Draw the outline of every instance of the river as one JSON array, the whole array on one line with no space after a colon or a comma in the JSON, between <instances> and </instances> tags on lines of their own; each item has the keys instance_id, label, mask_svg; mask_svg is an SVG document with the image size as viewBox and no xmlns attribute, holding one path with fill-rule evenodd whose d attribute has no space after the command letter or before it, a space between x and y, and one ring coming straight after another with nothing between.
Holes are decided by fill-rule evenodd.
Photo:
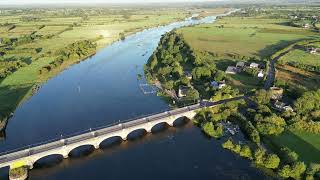
<instances>
[{"instance_id":1,"label":"river","mask_svg":"<svg viewBox=\"0 0 320 180\"><path fill-rule=\"evenodd\" d=\"M101 50L89 59L71 67L50 80L42 86L38 93L20 106L8 123L5 139L0 142L0 148L1 152L64 136L95 127L101 126L147 114L159 112L169 108L166 103L154 94L144 95L139 87L138 74L143 74L143 66L157 46L161 36L172 29L194 24L215 22L216 17L212 16L199 20L188 19L184 21L146 30L130 36L123 41L119 41ZM85 147L75 150L69 159L63 161L56 157L50 157L40 161L30 173L30 179L115 179L136 179L140 178L165 179L264 179L268 178L258 170L252 167L249 162L240 158L228 151L222 149L221 142L206 138L199 129L189 123L175 128L171 128L151 134L112 146L107 146L110 142L105 143L105 148L93 152L89 154L83 154ZM1 169L0 179L7 179L8 169Z\"/></svg>"}]
</instances>

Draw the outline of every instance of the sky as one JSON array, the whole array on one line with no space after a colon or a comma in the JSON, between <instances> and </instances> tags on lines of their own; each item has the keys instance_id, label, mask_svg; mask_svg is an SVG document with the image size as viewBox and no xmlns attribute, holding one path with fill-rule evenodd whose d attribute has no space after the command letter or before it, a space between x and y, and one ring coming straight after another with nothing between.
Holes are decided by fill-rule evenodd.
<instances>
[{"instance_id":1,"label":"sky","mask_svg":"<svg viewBox=\"0 0 320 180\"><path fill-rule=\"evenodd\" d=\"M24 4L51 4L70 3L81 3L83 4L88 3L92 4L93 3L152 3L156 2L157 3L176 2L192 2L211 1L222 1L220 0L0 0L0 4L17 4L21 5Z\"/></svg>"}]
</instances>

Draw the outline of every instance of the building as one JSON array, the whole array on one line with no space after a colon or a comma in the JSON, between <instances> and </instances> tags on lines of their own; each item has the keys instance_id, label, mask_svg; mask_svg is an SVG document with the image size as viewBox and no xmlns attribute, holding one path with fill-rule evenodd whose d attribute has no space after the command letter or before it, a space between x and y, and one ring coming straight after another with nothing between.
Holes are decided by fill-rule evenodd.
<instances>
[{"instance_id":1,"label":"building","mask_svg":"<svg viewBox=\"0 0 320 180\"><path fill-rule=\"evenodd\" d=\"M237 74L238 73L238 69L234 66L229 66L225 72L227 74Z\"/></svg>"},{"instance_id":2,"label":"building","mask_svg":"<svg viewBox=\"0 0 320 180\"><path fill-rule=\"evenodd\" d=\"M263 78L264 77L264 73L262 69L258 74L259 79L260 78Z\"/></svg>"},{"instance_id":3,"label":"building","mask_svg":"<svg viewBox=\"0 0 320 180\"><path fill-rule=\"evenodd\" d=\"M220 82L219 85L219 87L217 88L221 89L226 86L226 83L224 82Z\"/></svg>"},{"instance_id":4,"label":"building","mask_svg":"<svg viewBox=\"0 0 320 180\"><path fill-rule=\"evenodd\" d=\"M191 72L187 71L185 71L184 74L189 80L193 80L191 79L193 78Z\"/></svg>"},{"instance_id":5,"label":"building","mask_svg":"<svg viewBox=\"0 0 320 180\"><path fill-rule=\"evenodd\" d=\"M279 100L282 99L284 90L282 88L276 87L272 87L270 88L271 94L271 99L275 100Z\"/></svg>"},{"instance_id":6,"label":"building","mask_svg":"<svg viewBox=\"0 0 320 180\"><path fill-rule=\"evenodd\" d=\"M259 68L259 64L255 63L251 63L250 66L250 68Z\"/></svg>"},{"instance_id":7,"label":"building","mask_svg":"<svg viewBox=\"0 0 320 180\"><path fill-rule=\"evenodd\" d=\"M320 52L320 49L319 48L315 48L313 47L308 49L311 54L318 54L316 53Z\"/></svg>"},{"instance_id":8,"label":"building","mask_svg":"<svg viewBox=\"0 0 320 180\"><path fill-rule=\"evenodd\" d=\"M210 86L215 88L219 88L219 83L215 81L211 81L210 84Z\"/></svg>"},{"instance_id":9,"label":"building","mask_svg":"<svg viewBox=\"0 0 320 180\"><path fill-rule=\"evenodd\" d=\"M302 26L306 29L310 28L310 25L307 23Z\"/></svg>"},{"instance_id":10,"label":"building","mask_svg":"<svg viewBox=\"0 0 320 180\"><path fill-rule=\"evenodd\" d=\"M186 97L188 92L190 88L191 87L185 86L179 86L178 95L179 98Z\"/></svg>"},{"instance_id":11,"label":"building","mask_svg":"<svg viewBox=\"0 0 320 180\"><path fill-rule=\"evenodd\" d=\"M293 112L294 110L293 109L290 105L286 105L286 104L282 102L277 100L274 104L274 108L280 111L289 111Z\"/></svg>"},{"instance_id":12,"label":"building","mask_svg":"<svg viewBox=\"0 0 320 180\"><path fill-rule=\"evenodd\" d=\"M245 62L238 62L236 65L237 68L244 68L245 66Z\"/></svg>"}]
</instances>

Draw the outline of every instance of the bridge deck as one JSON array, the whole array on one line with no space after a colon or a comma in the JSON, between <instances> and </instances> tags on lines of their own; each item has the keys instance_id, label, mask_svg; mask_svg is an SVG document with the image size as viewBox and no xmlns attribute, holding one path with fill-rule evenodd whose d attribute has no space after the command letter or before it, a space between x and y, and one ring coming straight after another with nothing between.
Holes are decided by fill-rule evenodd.
<instances>
[{"instance_id":1,"label":"bridge deck","mask_svg":"<svg viewBox=\"0 0 320 180\"><path fill-rule=\"evenodd\" d=\"M59 138L44 142L13 150L1 153L0 156L0 168L6 166L10 163L18 160L24 158L42 153L75 144L92 139L114 133L115 132L133 127L138 126L169 117L189 112L200 109L206 107L211 107L228 102L243 99L244 96L228 99L216 102L205 102L207 103L202 102L199 104L188 106L170 111L166 111L159 113L122 122L92 129L79 133L64 137L63 139Z\"/></svg>"},{"instance_id":2,"label":"bridge deck","mask_svg":"<svg viewBox=\"0 0 320 180\"><path fill-rule=\"evenodd\" d=\"M114 124L104 127L97 128L91 129L91 131L84 132L77 134L65 137L63 139L59 138L48 141L41 143L36 144L10 151L4 152L0 154L0 166L4 163L10 162L16 160L33 155L47 151L63 147L64 146L78 143L79 142L87 140L104 135L118 131L124 129L140 125L160 119L176 115L182 113L192 111L203 107L199 104L189 106L169 111L167 111L147 116L140 118Z\"/></svg>"}]
</instances>

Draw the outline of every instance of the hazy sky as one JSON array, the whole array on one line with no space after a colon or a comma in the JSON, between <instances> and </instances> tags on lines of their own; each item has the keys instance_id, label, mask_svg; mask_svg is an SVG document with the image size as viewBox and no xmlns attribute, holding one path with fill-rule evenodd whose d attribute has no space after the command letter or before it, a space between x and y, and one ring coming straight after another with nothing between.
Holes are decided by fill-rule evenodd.
<instances>
[{"instance_id":1,"label":"hazy sky","mask_svg":"<svg viewBox=\"0 0 320 180\"><path fill-rule=\"evenodd\" d=\"M146 3L159 2L163 3L168 2L190 2L209 1L222 1L220 0L0 0L0 4L42 4L46 4L51 3L49 4L56 3L98 3Z\"/></svg>"}]
</instances>

